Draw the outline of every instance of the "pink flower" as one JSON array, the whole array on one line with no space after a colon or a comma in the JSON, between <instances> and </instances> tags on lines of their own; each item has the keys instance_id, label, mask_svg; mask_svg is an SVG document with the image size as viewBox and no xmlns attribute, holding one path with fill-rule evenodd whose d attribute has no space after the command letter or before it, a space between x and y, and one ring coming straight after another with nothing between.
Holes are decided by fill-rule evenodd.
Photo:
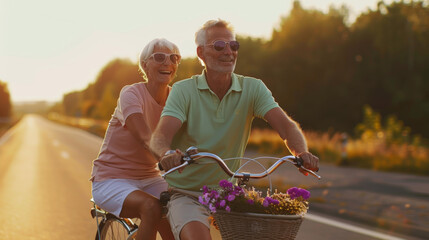
<instances>
[{"instance_id":1,"label":"pink flower","mask_svg":"<svg viewBox=\"0 0 429 240\"><path fill-rule=\"evenodd\" d=\"M226 206L225 210L228 212L232 211L231 210L229 206Z\"/></svg>"}]
</instances>

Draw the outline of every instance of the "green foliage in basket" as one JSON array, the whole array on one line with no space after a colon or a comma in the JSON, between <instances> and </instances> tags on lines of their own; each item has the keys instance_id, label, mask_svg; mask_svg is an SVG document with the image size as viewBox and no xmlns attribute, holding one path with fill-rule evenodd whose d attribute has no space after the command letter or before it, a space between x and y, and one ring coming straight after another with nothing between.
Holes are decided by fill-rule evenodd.
<instances>
[{"instance_id":1,"label":"green foliage in basket","mask_svg":"<svg viewBox=\"0 0 429 240\"><path fill-rule=\"evenodd\" d=\"M306 213L308 208L308 199L310 196L310 192L304 189L294 187L287 190L287 193L279 193L276 191L271 196L268 191L266 197L262 197L262 193L253 189L244 189L238 186L234 185L230 182L226 180L220 180L219 187L212 189L205 186L203 188L203 195L199 197L199 202L208 207L213 214L218 210L226 210L224 211L259 213L282 215L302 215Z\"/></svg>"}]
</instances>

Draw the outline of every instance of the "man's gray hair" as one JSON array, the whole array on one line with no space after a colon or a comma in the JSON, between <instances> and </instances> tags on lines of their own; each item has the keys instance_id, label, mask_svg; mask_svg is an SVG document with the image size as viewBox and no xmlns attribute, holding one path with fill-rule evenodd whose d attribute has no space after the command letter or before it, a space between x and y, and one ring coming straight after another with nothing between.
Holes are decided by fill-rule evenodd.
<instances>
[{"instance_id":1,"label":"man's gray hair","mask_svg":"<svg viewBox=\"0 0 429 240\"><path fill-rule=\"evenodd\" d=\"M207 36L207 32L210 28L215 27L222 27L226 28L230 31L235 35L234 32L233 26L228 22L224 20L220 19L216 20L210 20L205 23L195 34L195 42L197 46L204 46L202 45L206 44Z\"/></svg>"},{"instance_id":2,"label":"man's gray hair","mask_svg":"<svg viewBox=\"0 0 429 240\"><path fill-rule=\"evenodd\" d=\"M180 54L179 48L173 43L163 38L158 38L154 39L146 45L140 54L139 61L139 68L140 70L143 74L143 78L147 80L147 76L142 66L148 59L153 53L155 47L165 47L169 49L175 53Z\"/></svg>"}]
</instances>

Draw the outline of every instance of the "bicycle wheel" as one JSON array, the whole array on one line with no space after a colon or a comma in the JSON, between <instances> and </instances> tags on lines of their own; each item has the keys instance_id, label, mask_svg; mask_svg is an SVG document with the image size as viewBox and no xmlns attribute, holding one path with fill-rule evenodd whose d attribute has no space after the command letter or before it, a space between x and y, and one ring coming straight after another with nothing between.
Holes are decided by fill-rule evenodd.
<instances>
[{"instance_id":1,"label":"bicycle wheel","mask_svg":"<svg viewBox=\"0 0 429 240\"><path fill-rule=\"evenodd\" d=\"M99 230L96 235L95 240L125 240L132 239L128 237L138 229L136 228L130 228L123 220L116 217L110 214L108 214L106 218L99 225Z\"/></svg>"}]
</instances>

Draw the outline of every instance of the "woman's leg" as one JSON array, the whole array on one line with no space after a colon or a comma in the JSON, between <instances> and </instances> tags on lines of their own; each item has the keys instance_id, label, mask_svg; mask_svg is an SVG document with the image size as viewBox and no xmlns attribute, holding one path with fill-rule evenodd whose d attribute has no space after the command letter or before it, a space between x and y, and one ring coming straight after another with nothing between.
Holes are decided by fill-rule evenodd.
<instances>
[{"instance_id":1,"label":"woman's leg","mask_svg":"<svg viewBox=\"0 0 429 240\"><path fill-rule=\"evenodd\" d=\"M142 191L136 190L129 194L124 201L120 215L122 217L128 217L133 218L137 217L141 219L141 221L136 237L137 240L150 239L156 240L156 234L160 224L161 218L161 206L159 200L153 196Z\"/></svg>"},{"instance_id":2,"label":"woman's leg","mask_svg":"<svg viewBox=\"0 0 429 240\"><path fill-rule=\"evenodd\" d=\"M174 236L171 230L171 227L167 219L167 218L162 217L164 218L161 218L160 223L158 226L158 231L160 234L163 240L174 240Z\"/></svg>"}]
</instances>

